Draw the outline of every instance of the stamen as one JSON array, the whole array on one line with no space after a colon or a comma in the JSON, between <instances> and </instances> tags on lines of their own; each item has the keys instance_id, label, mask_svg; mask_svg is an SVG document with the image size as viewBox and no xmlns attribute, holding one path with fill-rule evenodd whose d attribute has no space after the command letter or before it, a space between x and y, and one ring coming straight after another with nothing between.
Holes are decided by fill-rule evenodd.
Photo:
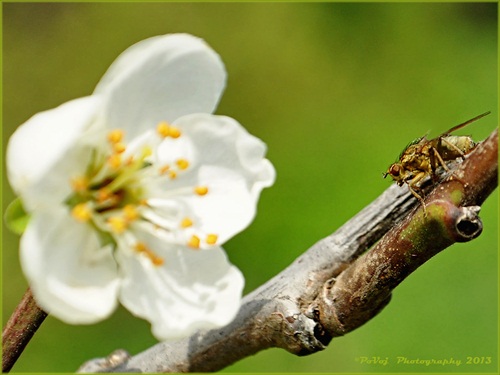
<instances>
[{"instance_id":1,"label":"stamen","mask_svg":"<svg viewBox=\"0 0 500 375\"><path fill-rule=\"evenodd\" d=\"M87 203L80 203L75 206L71 211L71 215L78 221L82 222L86 222L90 220L92 216L92 211Z\"/></svg>"},{"instance_id":2,"label":"stamen","mask_svg":"<svg viewBox=\"0 0 500 375\"><path fill-rule=\"evenodd\" d=\"M111 198L112 197L112 193L110 191L107 187L103 187L97 191L96 200L98 203L102 203Z\"/></svg>"},{"instance_id":3,"label":"stamen","mask_svg":"<svg viewBox=\"0 0 500 375\"><path fill-rule=\"evenodd\" d=\"M119 204L122 196L119 194L110 193L106 186L98 190L96 194L94 199L97 204L95 208L96 212L101 212L111 208L116 208Z\"/></svg>"},{"instance_id":4,"label":"stamen","mask_svg":"<svg viewBox=\"0 0 500 375\"><path fill-rule=\"evenodd\" d=\"M129 222L136 220L139 216L139 214L135 206L131 204L127 204L123 209L124 219Z\"/></svg>"},{"instance_id":5,"label":"stamen","mask_svg":"<svg viewBox=\"0 0 500 375\"><path fill-rule=\"evenodd\" d=\"M108 157L107 162L110 167L116 170L117 169L119 169L121 165L121 156L118 154L113 154Z\"/></svg>"},{"instance_id":6,"label":"stamen","mask_svg":"<svg viewBox=\"0 0 500 375\"><path fill-rule=\"evenodd\" d=\"M210 245L214 245L217 241L218 237L216 234L208 234L206 238L206 243Z\"/></svg>"},{"instance_id":7,"label":"stamen","mask_svg":"<svg viewBox=\"0 0 500 375\"><path fill-rule=\"evenodd\" d=\"M118 216L113 216L108 219L107 222L110 226L111 227L111 231L117 234L120 234L124 232L127 228L128 224L126 220L122 217Z\"/></svg>"},{"instance_id":8,"label":"stamen","mask_svg":"<svg viewBox=\"0 0 500 375\"><path fill-rule=\"evenodd\" d=\"M198 186L196 187L195 187L194 191L197 195L202 196L206 195L208 192L208 187L204 186Z\"/></svg>"},{"instance_id":9,"label":"stamen","mask_svg":"<svg viewBox=\"0 0 500 375\"><path fill-rule=\"evenodd\" d=\"M175 179L177 177L177 173L174 171L169 171L168 174L170 179Z\"/></svg>"},{"instance_id":10,"label":"stamen","mask_svg":"<svg viewBox=\"0 0 500 375\"><path fill-rule=\"evenodd\" d=\"M189 218L188 217L184 218L181 222L180 225L182 228L186 228L191 226L193 225L193 221Z\"/></svg>"},{"instance_id":11,"label":"stamen","mask_svg":"<svg viewBox=\"0 0 500 375\"><path fill-rule=\"evenodd\" d=\"M181 136L181 132L179 128L172 126L171 126L169 130L169 136L175 139L180 137Z\"/></svg>"},{"instance_id":12,"label":"stamen","mask_svg":"<svg viewBox=\"0 0 500 375\"><path fill-rule=\"evenodd\" d=\"M190 247L194 249L198 249L200 245L200 238L195 235L192 235L187 244Z\"/></svg>"},{"instance_id":13,"label":"stamen","mask_svg":"<svg viewBox=\"0 0 500 375\"><path fill-rule=\"evenodd\" d=\"M118 129L114 129L107 134L107 138L108 140L111 144L115 144L119 143L123 139L124 133L122 130Z\"/></svg>"},{"instance_id":14,"label":"stamen","mask_svg":"<svg viewBox=\"0 0 500 375\"><path fill-rule=\"evenodd\" d=\"M133 164L134 160L134 156L131 155L125 160L124 165L129 166Z\"/></svg>"},{"instance_id":15,"label":"stamen","mask_svg":"<svg viewBox=\"0 0 500 375\"><path fill-rule=\"evenodd\" d=\"M88 178L87 178L83 176L79 176L81 177L76 177L72 179L71 180L71 185L74 191L80 193L86 191L88 188L89 183Z\"/></svg>"},{"instance_id":16,"label":"stamen","mask_svg":"<svg viewBox=\"0 0 500 375\"><path fill-rule=\"evenodd\" d=\"M113 151L118 154L123 153L126 149L126 147L124 143L119 142L114 144L113 145Z\"/></svg>"},{"instance_id":17,"label":"stamen","mask_svg":"<svg viewBox=\"0 0 500 375\"><path fill-rule=\"evenodd\" d=\"M135 250L147 256L155 266L159 266L163 264L164 260L160 257L156 255L153 251L148 248L147 245L142 242L137 242L135 246Z\"/></svg>"},{"instance_id":18,"label":"stamen","mask_svg":"<svg viewBox=\"0 0 500 375\"><path fill-rule=\"evenodd\" d=\"M172 126L165 121L161 122L157 125L157 132L161 137L165 138L167 137L178 138L181 134L180 130L176 127Z\"/></svg>"},{"instance_id":19,"label":"stamen","mask_svg":"<svg viewBox=\"0 0 500 375\"><path fill-rule=\"evenodd\" d=\"M156 266L160 266L164 264L164 262L163 258L161 258L157 256L153 256L151 259L152 263Z\"/></svg>"},{"instance_id":20,"label":"stamen","mask_svg":"<svg viewBox=\"0 0 500 375\"><path fill-rule=\"evenodd\" d=\"M131 179L135 177L136 172L141 169L145 167L145 160L148 156L152 155L152 150L150 146L146 146L142 148L141 153L137 159L132 159L130 163L127 163L127 168L123 168L120 172L106 187L111 191L116 191L121 188L124 184L128 183ZM111 156L120 157L120 155L116 154Z\"/></svg>"},{"instance_id":21,"label":"stamen","mask_svg":"<svg viewBox=\"0 0 500 375\"><path fill-rule=\"evenodd\" d=\"M141 157L141 161L142 161L146 158L152 155L153 153L153 151L151 147L149 146L144 146L142 150Z\"/></svg>"},{"instance_id":22,"label":"stamen","mask_svg":"<svg viewBox=\"0 0 500 375\"><path fill-rule=\"evenodd\" d=\"M168 137L169 133L169 124L166 122L160 122L157 126L157 133L161 136L165 138Z\"/></svg>"},{"instance_id":23,"label":"stamen","mask_svg":"<svg viewBox=\"0 0 500 375\"><path fill-rule=\"evenodd\" d=\"M189 163L188 160L184 159L178 159L176 162L176 163L179 168L179 169L184 170L188 168L189 167Z\"/></svg>"},{"instance_id":24,"label":"stamen","mask_svg":"<svg viewBox=\"0 0 500 375\"><path fill-rule=\"evenodd\" d=\"M168 165L165 165L159 168L159 173L162 175L166 174L169 170L170 169L170 165L166 164Z\"/></svg>"}]
</instances>

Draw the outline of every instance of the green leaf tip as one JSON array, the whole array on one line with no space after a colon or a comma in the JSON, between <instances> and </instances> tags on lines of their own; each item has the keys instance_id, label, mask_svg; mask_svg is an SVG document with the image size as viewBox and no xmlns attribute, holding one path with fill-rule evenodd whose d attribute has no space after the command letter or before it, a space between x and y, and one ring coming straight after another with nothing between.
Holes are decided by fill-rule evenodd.
<instances>
[{"instance_id":1,"label":"green leaf tip","mask_svg":"<svg viewBox=\"0 0 500 375\"><path fill-rule=\"evenodd\" d=\"M21 199L18 197L7 206L4 217L6 225L10 230L16 234L21 235L25 230L29 222L30 216L24 209Z\"/></svg>"}]
</instances>

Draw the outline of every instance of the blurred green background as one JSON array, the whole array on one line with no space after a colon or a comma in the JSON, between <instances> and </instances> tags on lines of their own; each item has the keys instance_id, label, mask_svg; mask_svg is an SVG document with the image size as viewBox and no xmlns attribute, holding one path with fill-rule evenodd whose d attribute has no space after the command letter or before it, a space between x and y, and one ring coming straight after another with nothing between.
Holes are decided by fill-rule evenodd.
<instances>
[{"instance_id":1,"label":"blurred green background","mask_svg":"<svg viewBox=\"0 0 500 375\"><path fill-rule=\"evenodd\" d=\"M461 131L483 140L497 125L498 107L497 84L497 4L472 4L208 3L40 3L3 3L3 147L14 129L34 114L77 97L88 95L115 57L133 43L157 34L185 32L202 37L221 55L228 72L228 86L216 113L232 116L268 144L268 156L278 171L276 186L263 192L254 224L225 245L231 261L244 271L247 293L281 271L312 244L331 233L384 191L391 183L380 176L409 141L428 132L432 136L490 109L493 114ZM435 257L397 288L388 307L371 322L344 337L333 340L325 351L301 359L278 349L267 350L224 369L229 372L261 371L298 372L497 372L498 360L498 194L496 190L483 206L484 232L478 239L466 244L457 244ZM84 361L122 347L135 354L155 343L147 324L120 308L109 320L93 326L68 326L49 316L12 371L23 372L48 372L73 371ZM18 238L3 229L3 321L4 325L27 286L18 263ZM461 366L397 365L398 356L410 359L461 360ZM491 357L491 364L466 364L467 357ZM4 205L14 198L4 178L3 193ZM364 358L389 359L387 365L361 363Z\"/></svg>"}]
</instances>

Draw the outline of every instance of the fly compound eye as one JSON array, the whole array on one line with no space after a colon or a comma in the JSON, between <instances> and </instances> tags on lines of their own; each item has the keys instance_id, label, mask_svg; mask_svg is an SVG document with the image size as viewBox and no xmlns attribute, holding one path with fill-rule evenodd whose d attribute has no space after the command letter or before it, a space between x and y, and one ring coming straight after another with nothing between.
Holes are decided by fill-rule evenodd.
<instances>
[{"instance_id":1,"label":"fly compound eye","mask_svg":"<svg viewBox=\"0 0 500 375\"><path fill-rule=\"evenodd\" d=\"M389 169L389 174L394 177L398 177L399 176L401 171L401 167L397 164L393 164Z\"/></svg>"}]
</instances>

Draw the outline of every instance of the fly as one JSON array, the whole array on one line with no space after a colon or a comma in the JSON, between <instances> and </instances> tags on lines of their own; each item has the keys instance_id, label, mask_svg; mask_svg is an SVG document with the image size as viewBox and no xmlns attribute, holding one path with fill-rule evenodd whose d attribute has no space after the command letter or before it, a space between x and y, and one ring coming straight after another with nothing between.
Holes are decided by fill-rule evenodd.
<instances>
[{"instance_id":1,"label":"fly","mask_svg":"<svg viewBox=\"0 0 500 375\"><path fill-rule=\"evenodd\" d=\"M436 169L441 165L446 171L450 171L445 162L453 160L459 157L464 158L464 156L474 149L477 144L470 136L459 136L451 135L451 133L489 114L490 110L465 122L455 126L433 139L429 140L425 136L418 138L409 144L402 152L399 157L399 161L391 165L383 176L384 178L389 174L400 187L406 183L411 193L421 202L425 209L423 198L417 191L421 190L419 185L426 177L431 176L434 182L437 180Z\"/></svg>"}]
</instances>

